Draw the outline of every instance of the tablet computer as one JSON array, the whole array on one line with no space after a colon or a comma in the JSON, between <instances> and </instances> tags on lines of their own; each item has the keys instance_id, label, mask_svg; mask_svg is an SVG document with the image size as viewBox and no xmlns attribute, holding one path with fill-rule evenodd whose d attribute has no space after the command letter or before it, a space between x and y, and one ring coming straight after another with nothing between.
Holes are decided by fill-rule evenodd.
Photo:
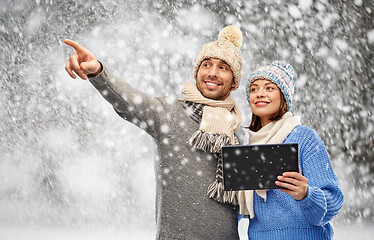
<instances>
[{"instance_id":1,"label":"tablet computer","mask_svg":"<svg viewBox=\"0 0 374 240\"><path fill-rule=\"evenodd\" d=\"M276 178L284 172L292 171L299 172L299 163L298 144L295 143L285 144L275 144L253 145L243 145L223 146L222 149L223 173L223 180L224 190L228 191L233 190L247 190L270 189L279 189L283 187L275 185Z\"/></svg>"}]
</instances>

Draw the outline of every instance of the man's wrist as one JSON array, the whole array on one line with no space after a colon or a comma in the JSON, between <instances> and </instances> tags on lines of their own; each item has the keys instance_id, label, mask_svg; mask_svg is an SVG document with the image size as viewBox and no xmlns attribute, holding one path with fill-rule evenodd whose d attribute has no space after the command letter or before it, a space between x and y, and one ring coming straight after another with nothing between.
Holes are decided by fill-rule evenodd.
<instances>
[{"instance_id":1,"label":"man's wrist","mask_svg":"<svg viewBox=\"0 0 374 240\"><path fill-rule=\"evenodd\" d=\"M99 62L100 66L100 67L99 69L96 73L87 75L88 78L92 78L97 76L102 72L103 68L103 66L101 62L97 60Z\"/></svg>"}]
</instances>

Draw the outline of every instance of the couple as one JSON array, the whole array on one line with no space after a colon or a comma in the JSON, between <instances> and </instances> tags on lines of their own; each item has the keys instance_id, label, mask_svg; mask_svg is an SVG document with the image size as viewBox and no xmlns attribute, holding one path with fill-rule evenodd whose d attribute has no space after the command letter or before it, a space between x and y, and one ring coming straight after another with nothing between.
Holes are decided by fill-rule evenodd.
<instances>
[{"instance_id":1,"label":"couple","mask_svg":"<svg viewBox=\"0 0 374 240\"><path fill-rule=\"evenodd\" d=\"M287 62L276 62L261 67L251 74L246 85L247 99L252 110L252 121L249 127L250 144L299 143L300 173L286 171L275 184L285 188L281 190L254 191L224 191L222 187L222 162L220 154L222 145L240 144L235 133L241 126L242 120L240 111L230 93L238 88L241 78L242 61L240 49L243 39L241 31L236 26L227 26L219 32L218 40L205 44L194 65L193 73L196 83L186 82L181 88L182 100L171 101L165 97L153 98L132 87L126 82L116 77L88 50L72 40L63 41L75 49L66 65L66 70L72 78L88 79L122 118L135 124L144 130L155 139L160 157L156 163L156 211L157 233L156 239L227 240L239 239L238 230L238 219L245 216L250 218L248 233L249 239L332 239L333 233L331 222L342 206L343 196L323 143L314 130L304 126L291 113L294 90L293 69Z\"/></svg>"}]
</instances>

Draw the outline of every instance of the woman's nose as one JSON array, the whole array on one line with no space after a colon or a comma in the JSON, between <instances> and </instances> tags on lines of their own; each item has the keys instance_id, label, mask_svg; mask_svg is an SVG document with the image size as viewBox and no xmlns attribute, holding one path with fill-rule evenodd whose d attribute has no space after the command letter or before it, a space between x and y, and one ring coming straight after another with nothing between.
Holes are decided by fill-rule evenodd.
<instances>
[{"instance_id":1,"label":"woman's nose","mask_svg":"<svg viewBox=\"0 0 374 240\"><path fill-rule=\"evenodd\" d=\"M257 92L257 97L264 97L266 94L265 90L262 88L260 88Z\"/></svg>"}]
</instances>

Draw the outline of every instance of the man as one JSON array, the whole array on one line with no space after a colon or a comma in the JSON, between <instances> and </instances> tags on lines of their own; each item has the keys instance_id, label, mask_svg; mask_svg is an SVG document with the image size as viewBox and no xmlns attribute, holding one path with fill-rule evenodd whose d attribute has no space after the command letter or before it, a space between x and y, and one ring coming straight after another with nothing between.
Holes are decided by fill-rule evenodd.
<instances>
[{"instance_id":1,"label":"man","mask_svg":"<svg viewBox=\"0 0 374 240\"><path fill-rule=\"evenodd\" d=\"M221 162L220 154L221 148L224 144L237 144L234 133L240 126L242 121L240 112L229 92L238 88L240 82L242 63L240 50L242 42L242 36L240 30L234 26L228 26L221 31L217 41L205 44L197 59L194 69L194 77L197 83L187 82L182 87L183 100L175 101L165 98L153 98L133 88L126 82L119 79L111 74L95 57L91 52L72 40L64 40L66 44L74 48L75 52L71 55L66 65L66 70L72 78L76 78L76 74L83 79L89 79L93 85L113 107L116 112L123 118L139 126L154 138L157 145L160 157L156 164L156 205L157 239L201 239L205 240L212 239L216 240L239 239L237 228L237 214L233 205L237 204L234 193L223 190L222 185Z\"/></svg>"}]
</instances>

